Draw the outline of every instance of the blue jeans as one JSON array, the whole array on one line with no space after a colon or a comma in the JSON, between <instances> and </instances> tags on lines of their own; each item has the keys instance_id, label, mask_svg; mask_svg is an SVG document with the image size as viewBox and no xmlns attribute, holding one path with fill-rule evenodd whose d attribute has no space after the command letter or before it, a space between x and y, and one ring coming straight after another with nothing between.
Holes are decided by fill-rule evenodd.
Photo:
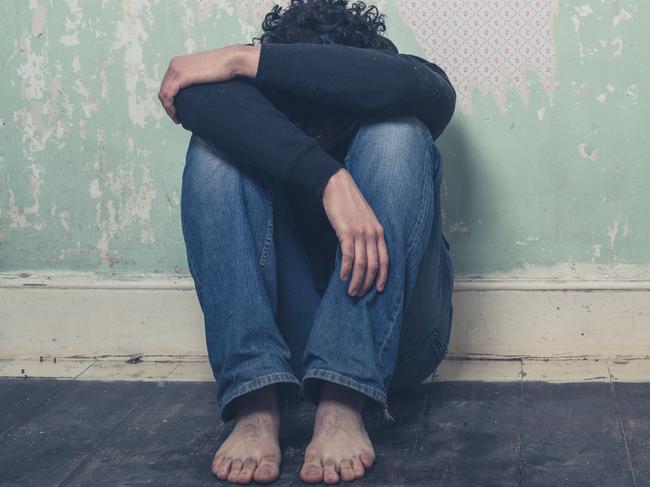
<instances>
[{"instance_id":1,"label":"blue jeans","mask_svg":"<svg viewBox=\"0 0 650 487\"><path fill-rule=\"evenodd\" d=\"M233 399L258 388L277 383L280 392L304 393L304 397L316 404L323 380L351 387L386 408L388 394L417 385L434 371L447 352L452 318L453 269L448 244L442 233L440 201L442 159L426 126L418 118L405 116L386 119L364 118L348 149L344 163L383 227L390 260L388 279L382 294L373 286L364 296L350 297L347 292L350 278L340 280L341 248L337 248L335 269L322 296L314 288L310 269L290 218L285 182L255 167L237 162L211 144L193 135L190 142L182 177L181 217L189 267L204 316L206 340L211 367L218 382L217 405L225 422L235 417Z\"/></svg>"}]
</instances>

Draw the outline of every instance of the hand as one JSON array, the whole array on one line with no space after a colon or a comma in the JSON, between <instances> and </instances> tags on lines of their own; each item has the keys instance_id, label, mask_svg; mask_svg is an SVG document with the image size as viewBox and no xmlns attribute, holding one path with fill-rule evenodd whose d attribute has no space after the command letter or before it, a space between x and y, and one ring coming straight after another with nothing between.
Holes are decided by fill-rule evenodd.
<instances>
[{"instance_id":1,"label":"hand","mask_svg":"<svg viewBox=\"0 0 650 487\"><path fill-rule=\"evenodd\" d=\"M369 289L377 275L376 288L379 292L383 291L388 275L388 269L389 259L383 229L370 206L347 170L342 168L331 176L323 192L323 203L326 214L340 241L342 254L342 261L340 273L340 279L345 280L352 269L353 272L348 291L351 296L363 296Z\"/></svg>"},{"instance_id":2,"label":"hand","mask_svg":"<svg viewBox=\"0 0 650 487\"><path fill-rule=\"evenodd\" d=\"M174 97L184 88L196 84L227 81L241 75L255 77L259 56L259 47L238 44L207 51L198 52L186 55L177 56L171 59L169 66L164 76L158 96L168 115L176 124L180 123L174 107Z\"/></svg>"}]
</instances>

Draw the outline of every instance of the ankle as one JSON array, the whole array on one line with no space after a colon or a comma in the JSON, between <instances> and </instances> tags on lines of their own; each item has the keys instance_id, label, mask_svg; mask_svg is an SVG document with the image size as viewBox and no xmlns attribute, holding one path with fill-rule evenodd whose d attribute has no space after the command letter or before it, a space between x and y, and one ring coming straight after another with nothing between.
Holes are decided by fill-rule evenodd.
<instances>
[{"instance_id":1,"label":"ankle","mask_svg":"<svg viewBox=\"0 0 650 487\"><path fill-rule=\"evenodd\" d=\"M236 399L236 414L238 420L244 419L253 415L262 418L274 419L278 417L278 404L276 386L270 385L250 392Z\"/></svg>"},{"instance_id":2,"label":"ankle","mask_svg":"<svg viewBox=\"0 0 650 487\"><path fill-rule=\"evenodd\" d=\"M366 401L366 396L350 388L329 382L325 382L322 387L319 407L334 407L352 412L360 415Z\"/></svg>"}]
</instances>

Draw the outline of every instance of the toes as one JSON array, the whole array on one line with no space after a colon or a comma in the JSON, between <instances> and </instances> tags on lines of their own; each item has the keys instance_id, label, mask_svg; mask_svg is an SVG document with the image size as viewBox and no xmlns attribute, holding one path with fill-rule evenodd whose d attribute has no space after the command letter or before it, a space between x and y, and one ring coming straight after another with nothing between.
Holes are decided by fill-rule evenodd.
<instances>
[{"instance_id":1,"label":"toes","mask_svg":"<svg viewBox=\"0 0 650 487\"><path fill-rule=\"evenodd\" d=\"M351 460L342 460L340 464L340 473L341 479L345 481L349 481L355 479L355 473L354 473Z\"/></svg>"},{"instance_id":2,"label":"toes","mask_svg":"<svg viewBox=\"0 0 650 487\"><path fill-rule=\"evenodd\" d=\"M215 455L212 462L211 469L214 475L217 475L218 470L219 466L223 459L223 457L219 455Z\"/></svg>"},{"instance_id":3,"label":"toes","mask_svg":"<svg viewBox=\"0 0 650 487\"><path fill-rule=\"evenodd\" d=\"M301 479L305 482L310 483L319 483L323 481L323 468L318 458L307 458L304 464L301 469L300 474Z\"/></svg>"},{"instance_id":4,"label":"toes","mask_svg":"<svg viewBox=\"0 0 650 487\"><path fill-rule=\"evenodd\" d=\"M257 468L254 473L253 478L257 483L266 483L271 482L275 480L279 477L279 468L278 464L272 461L268 460L262 460L260 464Z\"/></svg>"},{"instance_id":5,"label":"toes","mask_svg":"<svg viewBox=\"0 0 650 487\"><path fill-rule=\"evenodd\" d=\"M228 476L230 471L231 463L231 458L227 457L221 458L221 460L216 470L216 476L221 480L225 480Z\"/></svg>"},{"instance_id":6,"label":"toes","mask_svg":"<svg viewBox=\"0 0 650 487\"><path fill-rule=\"evenodd\" d=\"M359 456L361 461L366 469L371 467L374 462L375 458L375 456L374 452L364 451L366 452L362 452Z\"/></svg>"},{"instance_id":7,"label":"toes","mask_svg":"<svg viewBox=\"0 0 650 487\"><path fill-rule=\"evenodd\" d=\"M254 473L257 463L255 459L248 457L244 462L240 473L237 480L240 483L249 483L252 481Z\"/></svg>"},{"instance_id":8,"label":"toes","mask_svg":"<svg viewBox=\"0 0 650 487\"><path fill-rule=\"evenodd\" d=\"M355 478L359 478L363 476L365 472L364 466L359 457L354 457L352 460L352 467L355 477Z\"/></svg>"},{"instance_id":9,"label":"toes","mask_svg":"<svg viewBox=\"0 0 650 487\"><path fill-rule=\"evenodd\" d=\"M229 482L236 482L238 478L242 468L242 461L238 459L235 459L232 463L231 467L230 472L227 478Z\"/></svg>"},{"instance_id":10,"label":"toes","mask_svg":"<svg viewBox=\"0 0 650 487\"><path fill-rule=\"evenodd\" d=\"M327 459L323 465L324 466L323 473L323 478L324 482L330 484L339 482L339 476L337 472L337 466L335 461L331 459Z\"/></svg>"}]
</instances>

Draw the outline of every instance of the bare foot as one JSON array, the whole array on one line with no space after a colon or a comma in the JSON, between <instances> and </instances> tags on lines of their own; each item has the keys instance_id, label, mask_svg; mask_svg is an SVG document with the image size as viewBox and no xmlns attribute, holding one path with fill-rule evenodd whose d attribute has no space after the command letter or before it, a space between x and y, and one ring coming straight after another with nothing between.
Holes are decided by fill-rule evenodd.
<instances>
[{"instance_id":1,"label":"bare foot","mask_svg":"<svg viewBox=\"0 0 650 487\"><path fill-rule=\"evenodd\" d=\"M236 403L237 415L235 427L216 453L212 463L212 472L220 479L235 483L249 483L253 480L259 483L265 483L275 481L279 476L279 469L281 458L278 435L279 431L279 418L276 389L273 385L253 391L238 398Z\"/></svg>"},{"instance_id":2,"label":"bare foot","mask_svg":"<svg viewBox=\"0 0 650 487\"><path fill-rule=\"evenodd\" d=\"M361 413L365 396L348 388L327 382L323 386L320 402L316 413L313 437L305 452L305 461L300 472L301 480L311 483L324 482L329 484L336 483L340 480L350 481L363 476L367 468L371 467L375 459L374 449L365 429Z\"/></svg>"}]
</instances>

